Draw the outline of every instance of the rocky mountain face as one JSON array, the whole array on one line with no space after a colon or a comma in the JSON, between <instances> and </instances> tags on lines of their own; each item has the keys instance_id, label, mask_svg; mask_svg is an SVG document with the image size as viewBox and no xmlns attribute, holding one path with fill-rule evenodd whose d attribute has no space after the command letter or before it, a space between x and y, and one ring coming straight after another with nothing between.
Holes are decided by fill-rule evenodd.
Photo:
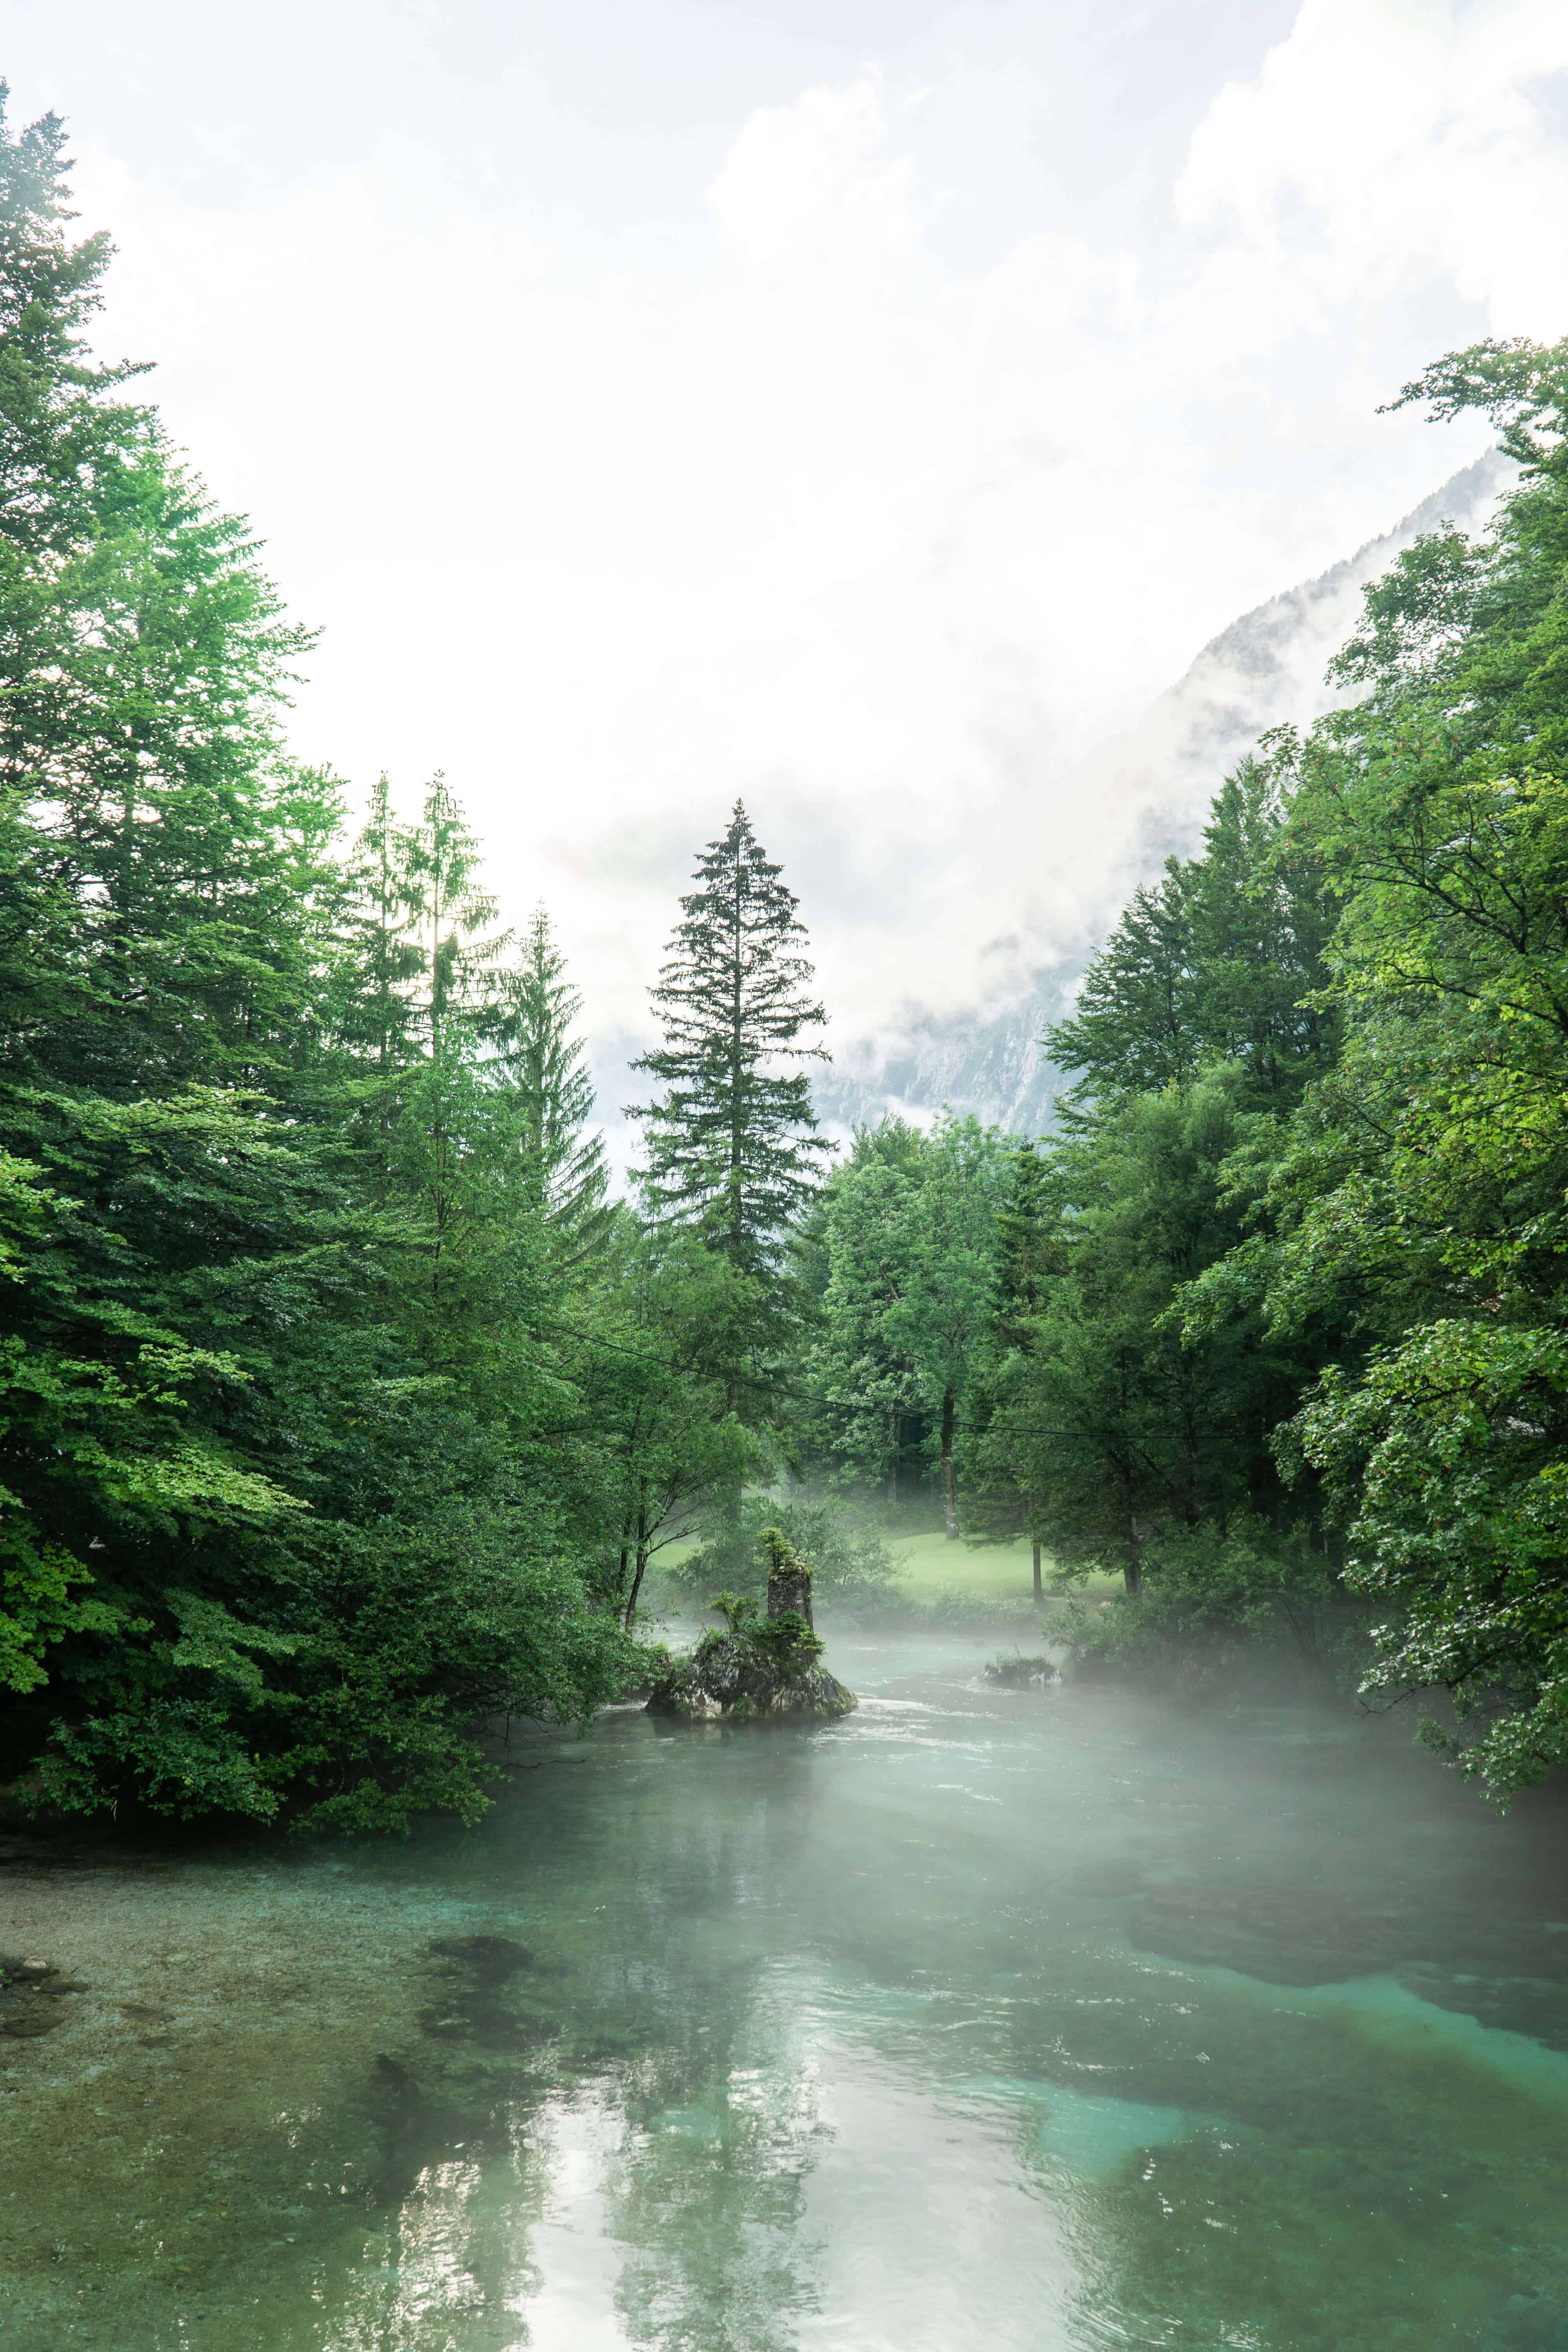
<instances>
[{"instance_id":1,"label":"rocky mountain face","mask_svg":"<svg viewBox=\"0 0 1568 2352\"><path fill-rule=\"evenodd\" d=\"M1219 781L1268 729L1284 722L1307 725L1340 698L1323 681L1326 665L1360 620L1363 593L1417 536L1450 522L1473 533L1484 528L1514 468L1496 451L1460 472L1390 530L1329 571L1248 612L1205 646L1182 679L1160 697L1133 729L1096 747L1065 782L1068 796L1089 795L1102 806L1112 847L1099 928L1102 936L1133 887L1154 873L1168 855L1192 853ZM1003 1005L949 1012L912 1007L895 1043L843 1046L815 1088L820 1116L837 1127L873 1121L890 1110L923 1118L945 1106L1027 1134L1045 1130L1062 1076L1044 1056L1039 1037L1069 1003L1084 956L1080 954L1041 962L1026 991Z\"/></svg>"}]
</instances>

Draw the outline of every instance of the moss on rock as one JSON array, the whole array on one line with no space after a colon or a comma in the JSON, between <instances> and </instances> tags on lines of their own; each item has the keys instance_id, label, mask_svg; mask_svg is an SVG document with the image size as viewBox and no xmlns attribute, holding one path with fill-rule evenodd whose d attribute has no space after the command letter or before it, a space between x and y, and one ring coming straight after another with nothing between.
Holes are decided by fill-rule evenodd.
<instances>
[{"instance_id":1,"label":"moss on rock","mask_svg":"<svg viewBox=\"0 0 1568 2352\"><path fill-rule=\"evenodd\" d=\"M829 1720L846 1714L858 1706L856 1696L817 1663L825 1646L810 1622L810 1568L796 1559L777 1529L767 1529L762 1542L770 1570L768 1616L760 1619L753 1600L731 1593L719 1594L712 1605L725 1615L728 1630L709 1632L688 1656L676 1659L653 1685L647 1711L684 1720Z\"/></svg>"}]
</instances>

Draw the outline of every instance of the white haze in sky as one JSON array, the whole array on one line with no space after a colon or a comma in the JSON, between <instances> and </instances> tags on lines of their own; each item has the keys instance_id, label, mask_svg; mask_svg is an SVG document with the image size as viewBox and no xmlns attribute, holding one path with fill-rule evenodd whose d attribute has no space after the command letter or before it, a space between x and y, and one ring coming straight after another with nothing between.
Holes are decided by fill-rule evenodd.
<instances>
[{"instance_id":1,"label":"white haze in sky","mask_svg":"<svg viewBox=\"0 0 1568 2352\"><path fill-rule=\"evenodd\" d=\"M410 806L431 769L445 767L487 842L508 912L552 908L601 1042L645 1028L645 992L691 862L739 793L800 894L838 1034L878 1030L904 1001L985 1004L1098 922L1127 825L1068 772L1100 737L1125 727L1235 615L1378 534L1486 445L1484 430L1373 413L1430 356L1478 335L1568 332L1568 8L1562 0L1164 0L935 5L929 0L323 0L215 9L208 0L4 0L0 55L16 121L55 106L69 121L83 226L109 226L119 246L101 344L160 362L150 387L220 501L249 512L294 614L324 630L294 718L296 747L363 787L384 767Z\"/></svg>"}]
</instances>

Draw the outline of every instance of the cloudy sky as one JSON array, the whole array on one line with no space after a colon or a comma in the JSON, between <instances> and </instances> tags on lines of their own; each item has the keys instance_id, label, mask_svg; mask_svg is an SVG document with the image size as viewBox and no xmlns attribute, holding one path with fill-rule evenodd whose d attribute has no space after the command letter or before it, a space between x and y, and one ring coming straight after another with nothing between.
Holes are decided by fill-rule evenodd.
<instances>
[{"instance_id":1,"label":"cloudy sky","mask_svg":"<svg viewBox=\"0 0 1568 2352\"><path fill-rule=\"evenodd\" d=\"M487 836L508 907L552 906L603 1038L631 1028L692 854L740 792L801 894L840 1034L879 1026L900 1001L978 1002L1007 961L1048 961L1107 870L1106 814L1067 781L1075 758L1137 713L1237 614L1379 533L1485 444L1473 423L1439 429L1374 410L1431 355L1484 333L1568 333L1568 6L1555 0L604 0L0 1L14 118L56 108L70 125L83 226L110 227L119 247L103 346L159 362L154 391L221 502L249 512L294 614L324 631L294 719L297 747L363 786L384 767L408 798L442 765Z\"/></svg>"}]
</instances>

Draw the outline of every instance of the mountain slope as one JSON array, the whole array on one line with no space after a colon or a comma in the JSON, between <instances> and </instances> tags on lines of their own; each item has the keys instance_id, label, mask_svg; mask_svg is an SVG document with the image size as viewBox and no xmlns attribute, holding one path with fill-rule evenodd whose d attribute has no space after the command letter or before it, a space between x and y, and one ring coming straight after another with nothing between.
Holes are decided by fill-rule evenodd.
<instances>
[{"instance_id":1,"label":"mountain slope","mask_svg":"<svg viewBox=\"0 0 1568 2352\"><path fill-rule=\"evenodd\" d=\"M1063 780L1056 802L1094 798L1103 808L1108 845L1106 869L1086 909L1082 938L1034 969L1026 989L1001 1004L943 1013L911 1003L894 1039L842 1045L814 1090L823 1119L842 1127L875 1119L889 1110L926 1118L944 1105L1027 1134L1047 1127L1060 1076L1040 1051L1040 1034L1068 1003L1082 965L1131 890L1172 854L1191 854L1221 778L1268 728L1284 722L1309 723L1341 698L1323 683L1326 665L1360 620L1363 593L1415 538L1449 521L1473 533L1484 528L1514 468L1494 451L1457 475L1390 530L1315 579L1291 588L1242 616L1203 648L1183 677L1157 699L1133 729L1098 746ZM1013 844L997 845L999 859L1018 854Z\"/></svg>"}]
</instances>

